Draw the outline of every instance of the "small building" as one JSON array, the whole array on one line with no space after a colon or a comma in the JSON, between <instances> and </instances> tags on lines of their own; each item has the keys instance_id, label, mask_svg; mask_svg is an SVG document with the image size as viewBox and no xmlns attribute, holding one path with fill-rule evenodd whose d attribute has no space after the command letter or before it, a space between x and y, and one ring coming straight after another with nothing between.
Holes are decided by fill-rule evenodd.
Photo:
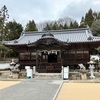
<instances>
[{"instance_id":1,"label":"small building","mask_svg":"<svg viewBox=\"0 0 100 100\"><path fill-rule=\"evenodd\" d=\"M23 66L25 67L27 65L32 66L36 66L37 73L38 72L61 72L62 65L63 66L69 66L70 69L74 69L76 67L81 63L86 65L89 60L90 62L90 55L95 49L96 48L100 46L100 37L93 36L91 32L88 28L80 28L78 29L57 30L54 31L54 30L39 32L23 32L20 37L20 38L15 40L9 41L5 41L4 44L6 46L18 52L19 52L19 63Z\"/></svg>"}]
</instances>

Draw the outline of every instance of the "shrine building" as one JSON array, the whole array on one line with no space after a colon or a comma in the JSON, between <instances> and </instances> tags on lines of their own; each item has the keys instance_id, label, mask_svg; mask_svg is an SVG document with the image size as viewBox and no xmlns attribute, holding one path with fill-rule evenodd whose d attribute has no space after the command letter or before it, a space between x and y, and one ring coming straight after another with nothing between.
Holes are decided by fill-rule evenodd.
<instances>
[{"instance_id":1,"label":"shrine building","mask_svg":"<svg viewBox=\"0 0 100 100\"><path fill-rule=\"evenodd\" d=\"M52 72L56 73L57 72L61 72L62 65L63 66L69 66L69 69L73 69L79 65L77 64L83 63L81 64L87 65L87 61L88 63L90 60L90 55L96 50L94 49L100 46L100 37L94 36L92 34L89 28L77 28L79 29L74 29L58 30L54 30L38 32L23 32L19 38L19 39L14 40L10 41L4 41L4 45L18 52L19 53L18 62L22 67L29 66L36 66L36 71L39 72Z\"/></svg>"}]
</instances>

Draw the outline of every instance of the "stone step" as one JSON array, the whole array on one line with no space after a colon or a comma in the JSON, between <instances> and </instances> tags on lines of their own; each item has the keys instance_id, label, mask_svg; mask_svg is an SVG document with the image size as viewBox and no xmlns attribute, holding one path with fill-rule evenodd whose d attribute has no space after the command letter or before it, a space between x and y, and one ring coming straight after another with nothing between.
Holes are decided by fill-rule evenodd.
<instances>
[{"instance_id":1,"label":"stone step","mask_svg":"<svg viewBox=\"0 0 100 100\"><path fill-rule=\"evenodd\" d=\"M61 79L62 78L62 74L60 73L35 73L34 76L34 78L54 78Z\"/></svg>"}]
</instances>

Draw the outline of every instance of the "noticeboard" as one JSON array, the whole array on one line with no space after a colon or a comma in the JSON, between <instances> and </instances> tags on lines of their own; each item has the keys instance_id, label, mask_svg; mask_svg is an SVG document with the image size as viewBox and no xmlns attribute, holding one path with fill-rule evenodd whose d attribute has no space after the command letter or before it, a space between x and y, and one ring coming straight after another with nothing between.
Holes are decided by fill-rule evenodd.
<instances>
[{"instance_id":1,"label":"noticeboard","mask_svg":"<svg viewBox=\"0 0 100 100\"><path fill-rule=\"evenodd\" d=\"M69 77L69 66L65 67L63 67L63 79L68 79Z\"/></svg>"}]
</instances>

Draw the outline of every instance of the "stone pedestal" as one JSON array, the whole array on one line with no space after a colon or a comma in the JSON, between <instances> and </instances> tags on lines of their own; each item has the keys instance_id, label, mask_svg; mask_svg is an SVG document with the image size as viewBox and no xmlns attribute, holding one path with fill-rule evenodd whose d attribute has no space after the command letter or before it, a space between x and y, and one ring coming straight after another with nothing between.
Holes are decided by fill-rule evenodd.
<instances>
[{"instance_id":1,"label":"stone pedestal","mask_svg":"<svg viewBox=\"0 0 100 100\"><path fill-rule=\"evenodd\" d=\"M19 72L21 71L17 70L12 70L12 78L17 79L19 78Z\"/></svg>"},{"instance_id":2,"label":"stone pedestal","mask_svg":"<svg viewBox=\"0 0 100 100\"><path fill-rule=\"evenodd\" d=\"M82 80L86 80L87 78L87 77L86 73L80 73L81 77Z\"/></svg>"},{"instance_id":3,"label":"stone pedestal","mask_svg":"<svg viewBox=\"0 0 100 100\"><path fill-rule=\"evenodd\" d=\"M19 78L19 74L17 73L12 73L12 78L17 79Z\"/></svg>"},{"instance_id":4,"label":"stone pedestal","mask_svg":"<svg viewBox=\"0 0 100 100\"><path fill-rule=\"evenodd\" d=\"M80 75L82 80L86 80L87 78L87 70L80 70Z\"/></svg>"}]
</instances>

